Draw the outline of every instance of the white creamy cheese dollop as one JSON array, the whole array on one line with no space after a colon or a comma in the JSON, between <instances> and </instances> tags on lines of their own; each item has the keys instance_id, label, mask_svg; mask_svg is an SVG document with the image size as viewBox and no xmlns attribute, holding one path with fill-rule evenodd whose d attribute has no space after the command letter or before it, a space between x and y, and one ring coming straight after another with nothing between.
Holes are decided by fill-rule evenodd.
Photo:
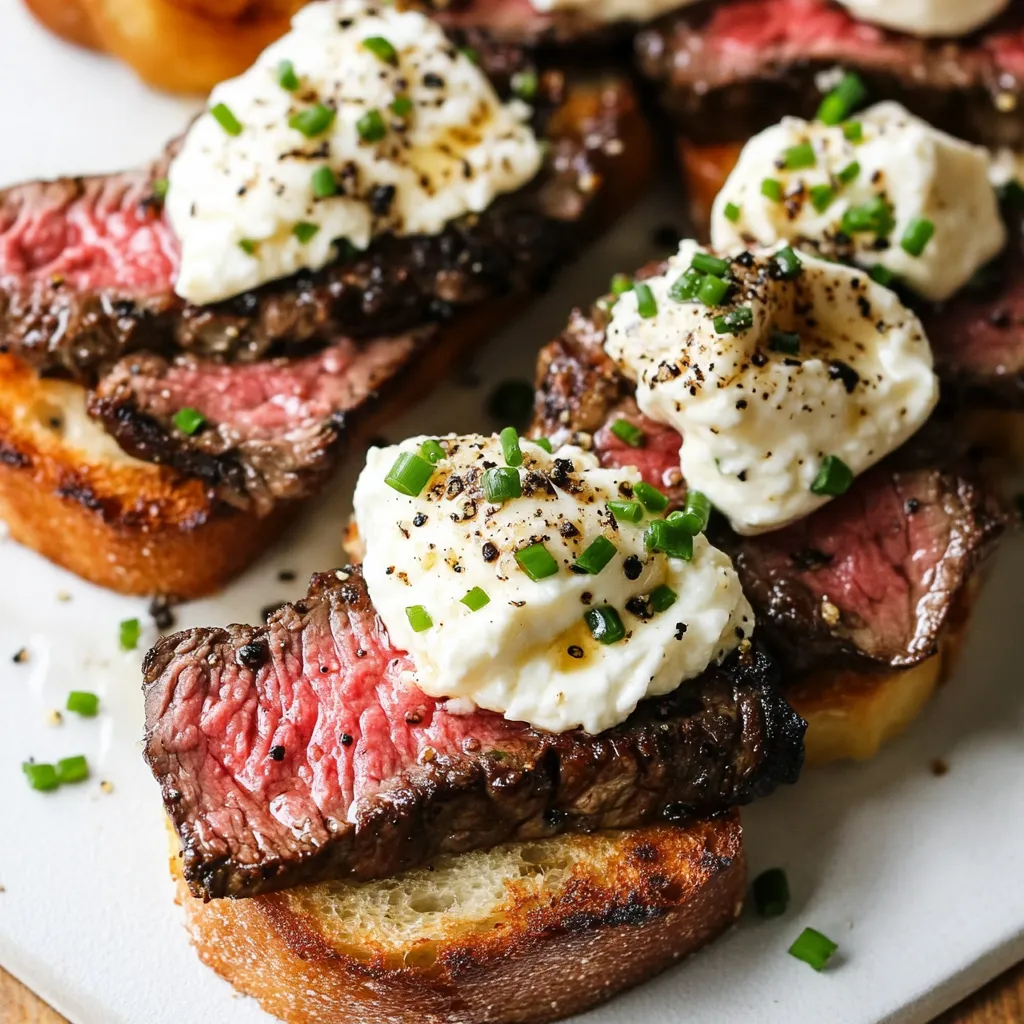
<instances>
[{"instance_id":1,"label":"white creamy cheese dollop","mask_svg":"<svg viewBox=\"0 0 1024 1024\"><path fill-rule=\"evenodd\" d=\"M698 0L530 0L531 6L536 10L543 13L570 11L579 13L591 21L601 24L628 21L643 23L654 19L668 12L692 5Z\"/></svg>"},{"instance_id":2,"label":"white creamy cheese dollop","mask_svg":"<svg viewBox=\"0 0 1024 1024\"><path fill-rule=\"evenodd\" d=\"M851 139L847 128L789 118L750 139L712 207L711 243L722 250L743 242L767 246L783 238L829 257L850 260L869 268L879 265L924 297L938 302L952 296L1006 245L1006 232L989 179L989 153L936 130L894 102L883 102L855 116L862 136ZM876 218L867 222L882 229L853 230L848 219L873 211ZM917 254L912 240L915 230L929 233Z\"/></svg>"},{"instance_id":3,"label":"white creamy cheese dollop","mask_svg":"<svg viewBox=\"0 0 1024 1024\"><path fill-rule=\"evenodd\" d=\"M964 35L982 26L1009 6L1011 0L839 0L857 19L922 37L937 36L950 37Z\"/></svg>"},{"instance_id":4,"label":"white creamy cheese dollop","mask_svg":"<svg viewBox=\"0 0 1024 1024\"><path fill-rule=\"evenodd\" d=\"M657 307L653 316L641 317L635 291L622 295L613 310L604 348L636 383L639 408L648 416L681 432L680 467L689 487L702 491L742 535L777 529L810 513L830 498L811 489L830 456L857 475L907 440L926 420L939 398L931 351L920 322L893 291L873 282L864 271L800 253L801 266L794 280L782 280L769 252L733 250L730 271L736 282L727 305L709 308L698 301L676 301L669 293L702 248L687 239L670 261L666 272L645 282ZM719 333L714 319L744 309L752 326L737 333Z\"/></svg>"},{"instance_id":5,"label":"white creamy cheese dollop","mask_svg":"<svg viewBox=\"0 0 1024 1024\"><path fill-rule=\"evenodd\" d=\"M753 628L753 615L729 558L698 535L690 562L644 551L644 522L616 522L607 502L627 499L640 476L635 470L602 469L593 455L565 446L551 455L534 443L522 440L521 497L498 504L487 501L480 485L486 468L506 465L498 439L472 435L439 439L446 454L417 498L398 493L384 482L399 453L419 451L422 438L370 451L355 491L355 517L365 548L363 570L370 596L394 643L410 652L416 667L414 683L431 696L467 699L477 706L552 732L579 727L596 734L625 720L642 698L669 693L733 649ZM618 612L627 635L616 643L602 644L592 637L584 613L608 605ZM555 574L535 581L518 565L516 551L541 542L558 565ZM577 574L570 569L577 558L600 536L614 544L615 554L599 574ZM637 601L664 584L676 595L671 607L645 618ZM412 628L406 609L421 605L433 624L419 632ZM477 587L489 601L475 612L461 600Z\"/></svg>"},{"instance_id":6,"label":"white creamy cheese dollop","mask_svg":"<svg viewBox=\"0 0 1024 1024\"><path fill-rule=\"evenodd\" d=\"M305 268L318 269L335 257L339 239L364 250L376 233L435 234L456 217L485 210L498 195L517 189L534 177L542 164L542 148L529 123L529 108L519 101L503 104L483 71L424 14L357 0L329 0L310 4L295 15L290 32L266 50L246 73L213 89L206 112L191 126L170 169L166 211L182 249L175 291L190 302L211 303ZM310 137L288 123L296 115L307 116L320 104L331 113L330 124ZM314 174L334 183L335 195L317 196ZM233 120L227 131L214 114L226 109Z\"/></svg>"}]
</instances>

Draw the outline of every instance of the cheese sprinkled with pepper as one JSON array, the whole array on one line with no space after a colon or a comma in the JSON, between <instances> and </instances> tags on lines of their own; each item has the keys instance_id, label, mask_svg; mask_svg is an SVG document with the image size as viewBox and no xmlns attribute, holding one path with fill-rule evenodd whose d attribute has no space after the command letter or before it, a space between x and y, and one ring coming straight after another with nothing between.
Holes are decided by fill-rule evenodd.
<instances>
[{"instance_id":1,"label":"cheese sprinkled with pepper","mask_svg":"<svg viewBox=\"0 0 1024 1024\"><path fill-rule=\"evenodd\" d=\"M455 218L485 210L497 196L521 187L534 177L542 164L542 147L529 124L530 109L518 100L504 105L472 56L457 49L437 24L420 13L353 0L312 3L296 14L289 33L265 51L247 72L214 88L206 112L192 125L170 170L165 210L182 247L176 292L194 303L211 303L304 269L319 269L337 256L340 244L363 250L378 233L436 234Z\"/></svg>"}]
</instances>

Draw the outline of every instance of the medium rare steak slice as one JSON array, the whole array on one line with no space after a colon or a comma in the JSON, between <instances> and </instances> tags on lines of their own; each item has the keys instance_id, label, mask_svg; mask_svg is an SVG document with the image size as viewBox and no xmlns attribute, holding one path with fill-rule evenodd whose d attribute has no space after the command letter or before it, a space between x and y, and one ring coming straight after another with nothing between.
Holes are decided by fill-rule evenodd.
<instances>
[{"instance_id":1,"label":"medium rare steak slice","mask_svg":"<svg viewBox=\"0 0 1024 1024\"><path fill-rule=\"evenodd\" d=\"M637 36L636 47L641 70L659 86L663 103L689 137L706 142L742 140L786 114L812 117L820 100L814 75L839 66L859 72L876 98L896 99L927 120L957 136L991 145L1024 146L1024 124L1017 113L1024 86L1024 10L1018 4L983 30L959 42L922 40L858 22L843 8L826 0L722 0L703 4L657 23Z\"/></svg>"},{"instance_id":2,"label":"medium rare steak slice","mask_svg":"<svg viewBox=\"0 0 1024 1024\"><path fill-rule=\"evenodd\" d=\"M713 541L731 554L758 620L758 634L782 661L784 677L836 666L870 669L910 667L934 653L976 569L1005 528L1006 518L999 502L966 466L942 430L936 426L854 482L850 491L789 528L753 537L739 537L722 524L715 527ZM679 434L642 416L636 405L632 386L602 350L607 313L596 307L590 318L577 311L564 333L543 351L540 362L534 435L591 446L605 465L636 464L647 480L680 501L686 492L679 470ZM647 435L643 447L631 450L607 428L620 417L639 425Z\"/></svg>"},{"instance_id":3,"label":"medium rare steak slice","mask_svg":"<svg viewBox=\"0 0 1024 1024\"><path fill-rule=\"evenodd\" d=\"M335 450L346 425L346 416L358 410L378 389L394 377L436 330L428 327L418 332L375 339L359 346L348 338L310 355L231 365L179 355L172 363L159 356L140 354L125 357L103 377L89 397L89 410L128 453L145 461L170 465L187 475L203 480L222 501L266 515L276 501L301 498L316 490L333 467ZM191 434L175 425L175 417L184 409L196 410L204 420Z\"/></svg>"},{"instance_id":4,"label":"medium rare steak slice","mask_svg":"<svg viewBox=\"0 0 1024 1024\"><path fill-rule=\"evenodd\" d=\"M644 703L623 725L599 735L542 733L489 712L462 713L408 685L409 655L392 647L357 569L314 576L307 599L274 612L266 626L190 630L162 640L145 659L146 757L161 786L165 804L183 844L185 876L197 897L246 896L321 879L386 877L444 851L457 852L570 831L620 827L713 814L768 793L780 783L795 781L801 765L804 723L777 694L775 671L767 657L749 645L669 696Z\"/></svg>"}]
</instances>

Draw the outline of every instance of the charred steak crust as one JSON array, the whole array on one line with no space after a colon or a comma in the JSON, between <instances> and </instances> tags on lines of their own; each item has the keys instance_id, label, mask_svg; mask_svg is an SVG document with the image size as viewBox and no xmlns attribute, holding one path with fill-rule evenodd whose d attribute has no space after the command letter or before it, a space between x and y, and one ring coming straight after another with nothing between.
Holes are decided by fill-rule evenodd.
<instances>
[{"instance_id":1,"label":"charred steak crust","mask_svg":"<svg viewBox=\"0 0 1024 1024\"><path fill-rule=\"evenodd\" d=\"M192 306L174 295L172 281L177 265L177 246L153 190L153 180L166 175L167 157L148 170L97 177L31 183L0 190L0 328L5 348L42 371L60 373L88 385L123 355L141 351L170 357L181 350L200 357L249 362L342 335L359 339L396 333L450 316L458 308L542 283L567 255L588 222L607 153L634 107L629 90L609 86L602 91L602 113L584 126L560 114L565 82L559 72L544 76L547 98L538 103L538 130L552 142L540 175L521 190L499 197L485 212L455 220L436 236L379 235L365 252L346 257L320 271L297 275L210 306ZM525 58L508 58L513 67Z\"/></svg>"},{"instance_id":2,"label":"charred steak crust","mask_svg":"<svg viewBox=\"0 0 1024 1024\"><path fill-rule=\"evenodd\" d=\"M960 41L928 41L863 24L829 0L712 0L660 21L641 32L635 42L639 67L659 90L663 104L687 135L702 142L741 141L787 114L812 117L820 100L814 76L838 66L857 71L866 81L873 96L899 100L918 115L957 136L990 145L1024 146L1024 125L1018 111L1024 80L1024 11L1016 4L988 27Z\"/></svg>"},{"instance_id":3,"label":"charred steak crust","mask_svg":"<svg viewBox=\"0 0 1024 1024\"><path fill-rule=\"evenodd\" d=\"M761 796L798 777L805 724L777 693L777 673L768 656L749 646L668 697L646 702L622 725L600 735L543 733L488 712L457 714L403 682L409 656L391 648L357 568L314 576L307 599L276 611L265 626L191 630L164 639L148 654L144 668L146 723L145 756L161 786L165 805L182 841L185 877L197 897L245 896L329 878L367 879L391 875L444 851L455 852L575 831L711 815Z\"/></svg>"},{"instance_id":4,"label":"charred steak crust","mask_svg":"<svg viewBox=\"0 0 1024 1024\"><path fill-rule=\"evenodd\" d=\"M834 666L868 671L911 667L937 651L947 624L955 619L969 582L1006 528L1008 518L999 499L984 484L943 423L935 421L909 444L859 479L849 493L788 528L755 537L741 538L721 523L713 524L712 539L732 556L757 616L759 636L780 660L785 679ZM648 481L667 491L676 503L684 497L686 487L679 474L679 434L642 416L636 405L632 386L602 349L607 314L600 303L589 317L577 310L562 335L546 347L540 358L533 435L592 447L604 465L636 465ZM607 428L622 417L644 429L644 447L630 449ZM647 275L660 269L654 263L640 272Z\"/></svg>"}]
</instances>

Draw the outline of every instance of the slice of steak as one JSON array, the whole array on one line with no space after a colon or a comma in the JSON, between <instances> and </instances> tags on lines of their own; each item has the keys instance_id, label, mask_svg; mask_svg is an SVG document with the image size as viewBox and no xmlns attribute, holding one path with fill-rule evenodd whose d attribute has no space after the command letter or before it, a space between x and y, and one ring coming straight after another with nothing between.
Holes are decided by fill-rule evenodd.
<instances>
[{"instance_id":1,"label":"slice of steak","mask_svg":"<svg viewBox=\"0 0 1024 1024\"><path fill-rule=\"evenodd\" d=\"M0 191L0 338L5 346L42 371L59 372L89 385L120 356L142 350L170 357L183 350L201 357L253 362L307 341L326 343L338 336L361 338L393 334L450 316L458 308L542 283L572 252L588 225L612 144L636 117L633 93L621 79L593 86L598 114L578 119L579 110L553 109L547 98L558 99L565 80L545 75L547 94L538 104L538 129L551 140L543 169L529 185L498 198L485 212L458 218L437 235L378 235L365 253L343 255L325 269L275 282L217 304L200 307L183 302L173 291L179 251L152 184L166 174L167 158L145 171L16 186ZM369 193L362 198L380 215L386 196Z\"/></svg>"},{"instance_id":2,"label":"slice of steak","mask_svg":"<svg viewBox=\"0 0 1024 1024\"><path fill-rule=\"evenodd\" d=\"M444 851L463 851L576 830L628 827L652 821L710 815L769 793L779 784L795 781L802 763L803 722L778 694L776 673L767 656L749 646L667 697L643 703L625 723L600 735L544 733L489 712L459 713L445 702L431 699L409 684L410 657L392 647L357 568L315 576L307 599L274 612L266 626L195 629L161 640L145 659L146 758L160 783L167 810L183 843L185 876L197 897L245 896L329 878L384 878Z\"/></svg>"},{"instance_id":3,"label":"slice of steak","mask_svg":"<svg viewBox=\"0 0 1024 1024\"><path fill-rule=\"evenodd\" d=\"M335 451L349 415L357 410L383 385L392 379L436 330L427 327L418 332L377 339L358 345L347 338L305 357L267 359L257 363L230 365L181 355L173 361L144 353L125 357L103 376L89 398L89 410L127 452L145 461L166 464L207 483L211 491L228 504L266 514L275 502L303 497L317 490L333 467ZM177 426L174 418L183 410L196 410L204 420L191 434Z\"/></svg>"},{"instance_id":4,"label":"slice of steak","mask_svg":"<svg viewBox=\"0 0 1024 1024\"><path fill-rule=\"evenodd\" d=\"M502 49L512 45L533 50L540 48L557 47L568 44L598 46L608 45L628 38L628 23L605 23L590 17L585 5L540 12L529 0L455 0L449 3L444 0L425 0L422 6L432 10L435 18L450 32L477 46L490 44Z\"/></svg>"},{"instance_id":5,"label":"slice of steak","mask_svg":"<svg viewBox=\"0 0 1024 1024\"><path fill-rule=\"evenodd\" d=\"M685 133L699 142L741 141L787 114L812 117L820 100L815 75L839 66L859 72L876 98L897 99L923 118L955 135L994 146L1004 145L1020 148L1024 143L1024 123L1018 115L1024 84L1024 9L1018 4L981 31L960 41L923 40L858 22L845 9L826 0L723 0L700 5L642 31L635 42L641 70L658 85L663 103Z\"/></svg>"},{"instance_id":6,"label":"slice of steak","mask_svg":"<svg viewBox=\"0 0 1024 1024\"><path fill-rule=\"evenodd\" d=\"M945 430L936 425L872 470L857 479L850 491L789 528L754 537L741 537L717 523L712 539L732 556L758 620L758 634L780 658L786 678L839 665L867 670L910 667L935 652L947 625L955 618L973 575L1007 525L1002 506L960 456ZM602 350L607 314L599 305L590 318L577 311L566 330L541 353L534 435L591 446L604 465L637 465L647 481L667 491L676 504L686 495L679 471L679 434L647 419L638 411L631 384ZM642 448L630 449L608 429L620 417L636 424L647 434Z\"/></svg>"}]
</instances>

